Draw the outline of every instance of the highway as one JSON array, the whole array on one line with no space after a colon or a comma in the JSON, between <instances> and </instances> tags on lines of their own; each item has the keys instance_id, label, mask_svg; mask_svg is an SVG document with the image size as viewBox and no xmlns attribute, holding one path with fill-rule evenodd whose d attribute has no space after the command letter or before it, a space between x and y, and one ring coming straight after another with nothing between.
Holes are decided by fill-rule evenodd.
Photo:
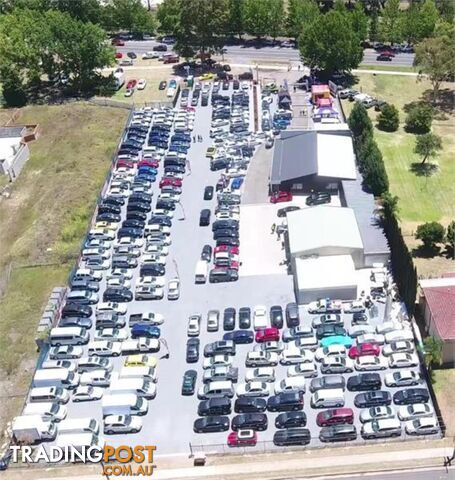
<instances>
[{"instance_id":1,"label":"highway","mask_svg":"<svg viewBox=\"0 0 455 480\"><path fill-rule=\"evenodd\" d=\"M232 45L226 47L226 52L224 55L224 61L236 64L243 64L248 65L256 63L273 63L277 64L282 63L297 62L301 59L298 50L293 48L285 48L277 46L266 46L258 48L253 46ZM378 53L371 49L365 49L362 65L408 66L412 66L414 58L414 54L406 53L399 53L390 62L378 61L376 59ZM158 42L151 40L145 41L127 41L123 47L117 47L117 51L122 53L133 52L140 56L144 53L153 49ZM172 46L168 46L168 51L172 51Z\"/></svg>"}]
</instances>

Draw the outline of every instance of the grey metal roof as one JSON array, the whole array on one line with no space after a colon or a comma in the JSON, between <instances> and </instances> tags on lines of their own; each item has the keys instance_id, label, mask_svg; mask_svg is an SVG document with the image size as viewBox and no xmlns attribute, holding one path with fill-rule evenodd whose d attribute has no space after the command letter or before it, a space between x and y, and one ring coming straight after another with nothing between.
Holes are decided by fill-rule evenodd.
<instances>
[{"instance_id":1,"label":"grey metal roof","mask_svg":"<svg viewBox=\"0 0 455 480\"><path fill-rule=\"evenodd\" d=\"M279 184L283 181L310 175L316 174L318 170L317 155L317 135L315 131L294 131L290 130L281 132L280 138L276 139L275 143L271 174L270 180L272 185Z\"/></svg>"},{"instance_id":2,"label":"grey metal roof","mask_svg":"<svg viewBox=\"0 0 455 480\"><path fill-rule=\"evenodd\" d=\"M0 127L0 138L12 138L21 137L25 128L27 128L24 126L13 126L9 127Z\"/></svg>"},{"instance_id":3,"label":"grey metal roof","mask_svg":"<svg viewBox=\"0 0 455 480\"><path fill-rule=\"evenodd\" d=\"M375 204L373 195L363 190L362 185L362 180L358 171L356 180L344 180L341 182L347 207L353 209L357 220L364 248L364 252L366 255L370 254L389 253L390 251L386 237L374 214Z\"/></svg>"}]
</instances>

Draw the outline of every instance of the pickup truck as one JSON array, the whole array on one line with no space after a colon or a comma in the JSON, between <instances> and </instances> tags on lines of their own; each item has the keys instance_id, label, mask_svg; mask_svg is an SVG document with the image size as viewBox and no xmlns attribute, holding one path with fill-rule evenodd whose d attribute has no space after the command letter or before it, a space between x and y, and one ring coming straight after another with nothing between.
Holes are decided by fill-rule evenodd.
<instances>
[{"instance_id":1,"label":"pickup truck","mask_svg":"<svg viewBox=\"0 0 455 480\"><path fill-rule=\"evenodd\" d=\"M308 313L313 314L336 313L341 313L342 306L340 301L333 301L329 299L319 299L319 300L312 302L308 305Z\"/></svg>"},{"instance_id":2,"label":"pickup truck","mask_svg":"<svg viewBox=\"0 0 455 480\"><path fill-rule=\"evenodd\" d=\"M132 314L129 317L129 326L131 327L136 324L141 323L139 324L156 325L161 325L164 321L163 315L151 312L146 313Z\"/></svg>"}]
</instances>

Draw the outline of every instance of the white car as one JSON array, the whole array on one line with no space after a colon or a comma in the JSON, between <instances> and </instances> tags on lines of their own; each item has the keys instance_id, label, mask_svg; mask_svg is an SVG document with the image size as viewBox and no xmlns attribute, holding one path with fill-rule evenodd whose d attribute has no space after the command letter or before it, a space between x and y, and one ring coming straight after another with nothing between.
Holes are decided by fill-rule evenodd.
<instances>
[{"instance_id":1,"label":"white car","mask_svg":"<svg viewBox=\"0 0 455 480\"><path fill-rule=\"evenodd\" d=\"M376 332L379 334L385 334L394 331L399 330L403 328L402 324L398 322L389 321L379 325L376 328Z\"/></svg>"},{"instance_id":2,"label":"white car","mask_svg":"<svg viewBox=\"0 0 455 480\"><path fill-rule=\"evenodd\" d=\"M414 341L414 336L412 331L407 329L404 329L400 330L396 330L389 332L385 334L385 342L388 343L399 341L401 340Z\"/></svg>"},{"instance_id":3,"label":"white car","mask_svg":"<svg viewBox=\"0 0 455 480\"><path fill-rule=\"evenodd\" d=\"M325 358L332 356L345 356L347 352L346 351L346 347L342 345L339 345L335 344L325 347L321 347L317 349L315 354L315 358L317 361L321 361Z\"/></svg>"},{"instance_id":4,"label":"white car","mask_svg":"<svg viewBox=\"0 0 455 480\"><path fill-rule=\"evenodd\" d=\"M356 342L358 346L359 345L366 343L373 344L382 345L386 342L385 341L384 335L380 334L373 334L369 333L367 334L361 335L356 338Z\"/></svg>"},{"instance_id":5,"label":"white car","mask_svg":"<svg viewBox=\"0 0 455 480\"><path fill-rule=\"evenodd\" d=\"M115 186L111 186L106 194L106 195L116 197L121 197L125 198L129 196L130 195L130 191L126 189L119 187Z\"/></svg>"},{"instance_id":6,"label":"white car","mask_svg":"<svg viewBox=\"0 0 455 480\"><path fill-rule=\"evenodd\" d=\"M110 260L107 259L105 260L100 259L96 258L90 258L86 260L85 259L85 264L86 268L89 268L95 270L107 270L110 268L111 264Z\"/></svg>"},{"instance_id":7,"label":"white car","mask_svg":"<svg viewBox=\"0 0 455 480\"><path fill-rule=\"evenodd\" d=\"M160 347L160 341L157 339L139 337L139 338L125 340L121 345L122 354L151 353L159 351Z\"/></svg>"},{"instance_id":8,"label":"white car","mask_svg":"<svg viewBox=\"0 0 455 480\"><path fill-rule=\"evenodd\" d=\"M218 331L219 327L219 316L220 314L218 310L210 310L207 315L207 331L210 332L214 332Z\"/></svg>"},{"instance_id":9,"label":"white car","mask_svg":"<svg viewBox=\"0 0 455 480\"><path fill-rule=\"evenodd\" d=\"M87 385L83 385L78 387L74 390L72 398L73 402L92 401L100 400L102 398L104 390L100 387L95 387Z\"/></svg>"},{"instance_id":10,"label":"white car","mask_svg":"<svg viewBox=\"0 0 455 480\"><path fill-rule=\"evenodd\" d=\"M274 366L278 365L279 359L279 355L275 352L256 352L248 352L245 363L247 367L270 366Z\"/></svg>"},{"instance_id":11,"label":"white car","mask_svg":"<svg viewBox=\"0 0 455 480\"><path fill-rule=\"evenodd\" d=\"M276 395L277 395L283 392L290 391L299 391L297 392L305 393L306 388L305 377L301 376L291 376L286 378L275 384L275 388L274 390Z\"/></svg>"},{"instance_id":12,"label":"white car","mask_svg":"<svg viewBox=\"0 0 455 480\"><path fill-rule=\"evenodd\" d=\"M354 301L343 307L344 314L345 313L361 313L365 312L365 306L363 302L361 301Z\"/></svg>"},{"instance_id":13,"label":"white car","mask_svg":"<svg viewBox=\"0 0 455 480\"><path fill-rule=\"evenodd\" d=\"M114 247L117 246L130 246L140 248L144 245L144 240L141 238L125 237L121 237L121 238L114 241Z\"/></svg>"},{"instance_id":14,"label":"white car","mask_svg":"<svg viewBox=\"0 0 455 480\"><path fill-rule=\"evenodd\" d=\"M124 433L136 433L140 431L142 427L142 419L136 415L129 415L109 415L104 418L104 434Z\"/></svg>"},{"instance_id":15,"label":"white car","mask_svg":"<svg viewBox=\"0 0 455 480\"><path fill-rule=\"evenodd\" d=\"M296 365L292 365L288 367L287 372L288 377L298 376L302 376L306 378L312 378L317 376L318 372L316 364L311 362L305 363L300 363Z\"/></svg>"},{"instance_id":16,"label":"white car","mask_svg":"<svg viewBox=\"0 0 455 480\"><path fill-rule=\"evenodd\" d=\"M131 287L131 282L128 280L124 279L121 277L113 277L107 280L107 286L110 287L124 287L130 289Z\"/></svg>"},{"instance_id":17,"label":"white car","mask_svg":"<svg viewBox=\"0 0 455 480\"><path fill-rule=\"evenodd\" d=\"M156 285L152 285L150 286L144 286L136 287L135 294L135 299L139 301L146 300L159 300L164 298L164 289Z\"/></svg>"},{"instance_id":18,"label":"white car","mask_svg":"<svg viewBox=\"0 0 455 480\"><path fill-rule=\"evenodd\" d=\"M143 255L142 260L143 263L154 263L162 265L165 265L167 260L166 256L154 253L147 253Z\"/></svg>"},{"instance_id":19,"label":"white car","mask_svg":"<svg viewBox=\"0 0 455 480\"><path fill-rule=\"evenodd\" d=\"M349 337L354 338L365 335L374 334L375 330L374 326L370 325L355 325L349 329Z\"/></svg>"},{"instance_id":20,"label":"white car","mask_svg":"<svg viewBox=\"0 0 455 480\"><path fill-rule=\"evenodd\" d=\"M239 221L239 214L233 212L221 211L216 214L216 219L219 220L223 220L230 219Z\"/></svg>"},{"instance_id":21,"label":"white car","mask_svg":"<svg viewBox=\"0 0 455 480\"><path fill-rule=\"evenodd\" d=\"M440 430L437 419L434 415L430 417L425 417L412 420L405 422L405 430L408 435L426 435L439 434Z\"/></svg>"},{"instance_id":22,"label":"white car","mask_svg":"<svg viewBox=\"0 0 455 480\"><path fill-rule=\"evenodd\" d=\"M398 416L401 421L407 421L419 418L433 416L434 412L433 408L430 404L426 403L416 403L411 405L403 406L399 407L398 412Z\"/></svg>"},{"instance_id":23,"label":"white car","mask_svg":"<svg viewBox=\"0 0 455 480\"><path fill-rule=\"evenodd\" d=\"M116 268L112 270L110 275L108 275L108 278L119 277L119 276L125 279L130 280L132 279L133 273L132 269Z\"/></svg>"},{"instance_id":24,"label":"white car","mask_svg":"<svg viewBox=\"0 0 455 480\"><path fill-rule=\"evenodd\" d=\"M373 407L366 409L361 410L360 415L360 422L364 423L379 419L384 419L395 418L396 412L392 407L388 406L376 406L378 407Z\"/></svg>"},{"instance_id":25,"label":"white car","mask_svg":"<svg viewBox=\"0 0 455 480\"><path fill-rule=\"evenodd\" d=\"M320 367L321 373L352 373L354 370L354 361L347 356L330 356L324 358L321 363Z\"/></svg>"},{"instance_id":26,"label":"white car","mask_svg":"<svg viewBox=\"0 0 455 480\"><path fill-rule=\"evenodd\" d=\"M97 370L93 370L89 372L85 372L80 375L80 385L92 386L97 387L109 387L110 383L111 377L110 373L103 369L99 369Z\"/></svg>"},{"instance_id":27,"label":"white car","mask_svg":"<svg viewBox=\"0 0 455 480\"><path fill-rule=\"evenodd\" d=\"M174 212L171 210L159 209L155 209L152 214L152 216L165 216L170 218L171 220L174 216Z\"/></svg>"},{"instance_id":28,"label":"white car","mask_svg":"<svg viewBox=\"0 0 455 480\"><path fill-rule=\"evenodd\" d=\"M402 370L387 374L386 373L384 380L386 386L391 387L403 387L414 386L419 385L422 381L420 374L417 372L409 370Z\"/></svg>"},{"instance_id":29,"label":"white car","mask_svg":"<svg viewBox=\"0 0 455 480\"><path fill-rule=\"evenodd\" d=\"M80 346L65 345L61 346L55 347L50 348L49 357L51 360L74 359L82 357L83 353L83 348Z\"/></svg>"},{"instance_id":30,"label":"white car","mask_svg":"<svg viewBox=\"0 0 455 480\"><path fill-rule=\"evenodd\" d=\"M144 90L146 86L147 83L145 79L139 79L137 83L137 89L140 90Z\"/></svg>"},{"instance_id":31,"label":"white car","mask_svg":"<svg viewBox=\"0 0 455 480\"><path fill-rule=\"evenodd\" d=\"M382 350L382 354L386 356L389 356L393 354L400 353L414 353L414 344L408 341L397 341L395 342L391 342L391 343L384 346Z\"/></svg>"},{"instance_id":32,"label":"white car","mask_svg":"<svg viewBox=\"0 0 455 480\"><path fill-rule=\"evenodd\" d=\"M284 346L283 342L279 341L269 341L267 342L259 343L254 346L253 351L270 351L279 353L283 352L284 348Z\"/></svg>"},{"instance_id":33,"label":"white car","mask_svg":"<svg viewBox=\"0 0 455 480\"><path fill-rule=\"evenodd\" d=\"M355 369L359 371L371 371L384 370L388 367L386 359L379 356L369 355L364 356L356 357L354 364Z\"/></svg>"},{"instance_id":34,"label":"white car","mask_svg":"<svg viewBox=\"0 0 455 480\"><path fill-rule=\"evenodd\" d=\"M134 91L134 89L128 88L130 89L126 89L124 93L124 97L131 97L133 95Z\"/></svg>"},{"instance_id":35,"label":"white car","mask_svg":"<svg viewBox=\"0 0 455 480\"><path fill-rule=\"evenodd\" d=\"M142 55L142 59L144 60L151 59L159 58L160 54L158 52L152 51L148 51Z\"/></svg>"},{"instance_id":36,"label":"white car","mask_svg":"<svg viewBox=\"0 0 455 480\"><path fill-rule=\"evenodd\" d=\"M150 286L157 287L164 287L165 285L165 280L163 277L145 276L144 277L140 277L136 284L136 288L141 287L146 287Z\"/></svg>"},{"instance_id":37,"label":"white car","mask_svg":"<svg viewBox=\"0 0 455 480\"><path fill-rule=\"evenodd\" d=\"M246 382L256 381L263 382L275 382L275 372L273 368L269 367L258 367L260 368L250 369L246 371L245 378Z\"/></svg>"},{"instance_id":38,"label":"white car","mask_svg":"<svg viewBox=\"0 0 455 480\"><path fill-rule=\"evenodd\" d=\"M195 314L197 315L192 315L189 317L187 331L188 336L199 336L200 332L201 315L199 314Z\"/></svg>"},{"instance_id":39,"label":"white car","mask_svg":"<svg viewBox=\"0 0 455 480\"><path fill-rule=\"evenodd\" d=\"M389 356L389 364L390 368L410 367L414 367L419 364L419 360L416 354L402 353L396 353Z\"/></svg>"},{"instance_id":40,"label":"white car","mask_svg":"<svg viewBox=\"0 0 455 480\"><path fill-rule=\"evenodd\" d=\"M258 330L267 327L267 310L265 306L255 306L253 312L253 326L254 330Z\"/></svg>"},{"instance_id":41,"label":"white car","mask_svg":"<svg viewBox=\"0 0 455 480\"><path fill-rule=\"evenodd\" d=\"M148 313L143 313L140 322L142 323L146 323L150 325L159 325L163 324L164 320L164 316L162 314L158 314L153 312L146 312ZM131 318L130 321L131 323Z\"/></svg>"},{"instance_id":42,"label":"white car","mask_svg":"<svg viewBox=\"0 0 455 480\"><path fill-rule=\"evenodd\" d=\"M118 341L125 341L128 337L128 333L124 330L116 328L106 328L104 329L96 330L94 338L95 340Z\"/></svg>"},{"instance_id":43,"label":"white car","mask_svg":"<svg viewBox=\"0 0 455 480\"><path fill-rule=\"evenodd\" d=\"M255 381L251 381L253 382L248 382L237 385L236 393L238 397L244 396L265 397L270 395L270 386L265 382Z\"/></svg>"},{"instance_id":44,"label":"white car","mask_svg":"<svg viewBox=\"0 0 455 480\"><path fill-rule=\"evenodd\" d=\"M203 363L203 368L206 369L218 366L228 366L232 365L233 359L234 357L230 355L216 355L212 357L204 358Z\"/></svg>"},{"instance_id":45,"label":"white car","mask_svg":"<svg viewBox=\"0 0 455 480\"><path fill-rule=\"evenodd\" d=\"M157 254L167 256L169 253L169 248L163 245L153 244L148 244L145 249L145 252L151 254Z\"/></svg>"},{"instance_id":46,"label":"white car","mask_svg":"<svg viewBox=\"0 0 455 480\"><path fill-rule=\"evenodd\" d=\"M312 363L314 360L314 355L312 351L296 348L286 348L281 354L280 364L284 365L288 365L302 363L308 363L306 362Z\"/></svg>"},{"instance_id":47,"label":"white car","mask_svg":"<svg viewBox=\"0 0 455 480\"><path fill-rule=\"evenodd\" d=\"M98 304L97 309L97 313L106 312L112 312L112 311L117 313L120 315L125 315L127 311L127 305L123 303L122 304L115 302L102 302Z\"/></svg>"},{"instance_id":48,"label":"white car","mask_svg":"<svg viewBox=\"0 0 455 480\"><path fill-rule=\"evenodd\" d=\"M179 278L175 277L175 278L170 279L168 283L168 292L167 296L168 300L176 300L179 298L180 294L180 282Z\"/></svg>"}]
</instances>

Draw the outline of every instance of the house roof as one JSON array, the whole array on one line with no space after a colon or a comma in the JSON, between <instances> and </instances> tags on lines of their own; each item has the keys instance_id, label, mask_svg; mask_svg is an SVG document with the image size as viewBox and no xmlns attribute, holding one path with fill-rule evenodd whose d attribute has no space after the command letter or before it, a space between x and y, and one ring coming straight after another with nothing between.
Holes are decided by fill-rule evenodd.
<instances>
[{"instance_id":1,"label":"house roof","mask_svg":"<svg viewBox=\"0 0 455 480\"><path fill-rule=\"evenodd\" d=\"M18 126L8 126L0 127L0 138L19 138L23 136L23 133L26 127L22 125Z\"/></svg>"},{"instance_id":2,"label":"house roof","mask_svg":"<svg viewBox=\"0 0 455 480\"><path fill-rule=\"evenodd\" d=\"M330 91L328 85L313 85L311 88L311 93L313 94L324 93Z\"/></svg>"},{"instance_id":3,"label":"house roof","mask_svg":"<svg viewBox=\"0 0 455 480\"><path fill-rule=\"evenodd\" d=\"M323 254L330 250L337 249L339 254L342 249L347 253L351 251L359 250L363 250L363 245L356 219L353 210L349 208L329 206L320 206L305 208L287 213L289 244L291 255L310 255L319 253Z\"/></svg>"},{"instance_id":4,"label":"house roof","mask_svg":"<svg viewBox=\"0 0 455 480\"><path fill-rule=\"evenodd\" d=\"M422 280L420 282L423 292L435 326L441 340L455 340L455 277L445 277L445 278Z\"/></svg>"}]
</instances>

